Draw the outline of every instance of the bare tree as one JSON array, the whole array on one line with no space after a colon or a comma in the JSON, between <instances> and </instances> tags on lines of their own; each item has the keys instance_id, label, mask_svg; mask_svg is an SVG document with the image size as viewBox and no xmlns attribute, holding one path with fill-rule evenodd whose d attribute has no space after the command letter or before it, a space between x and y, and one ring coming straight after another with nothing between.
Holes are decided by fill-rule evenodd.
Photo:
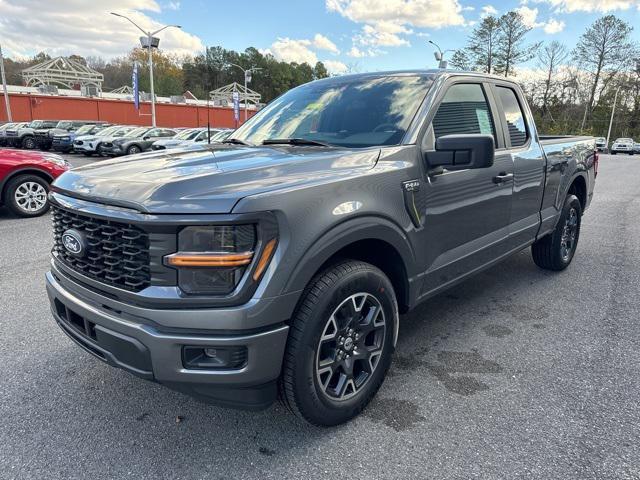
<instances>
[{"instance_id":1,"label":"bare tree","mask_svg":"<svg viewBox=\"0 0 640 480\"><path fill-rule=\"evenodd\" d=\"M498 35L499 42L495 53L496 61L495 71L507 77L514 74L515 70L515 66L519 63L525 62L533 58L535 50L540 47L540 43L530 45L526 45L524 41L525 36L531 29L531 27L526 26L521 15L513 10L500 17L498 21L499 30Z\"/></svg>"},{"instance_id":2,"label":"bare tree","mask_svg":"<svg viewBox=\"0 0 640 480\"><path fill-rule=\"evenodd\" d=\"M634 55L636 48L630 38L632 27L626 22L612 15L608 15L598 19L584 32L572 53L574 59L581 67L589 72L591 79L588 98L586 102L582 126L584 128L587 116L591 114L598 89L604 89L609 80L629 64Z\"/></svg>"},{"instance_id":3,"label":"bare tree","mask_svg":"<svg viewBox=\"0 0 640 480\"><path fill-rule=\"evenodd\" d=\"M565 62L568 56L568 52L565 46L557 41L553 41L544 47L541 51L539 59L539 67L546 72L542 97L542 114L550 113L548 109L549 96L554 82L554 78L557 72L559 66Z\"/></svg>"}]
</instances>

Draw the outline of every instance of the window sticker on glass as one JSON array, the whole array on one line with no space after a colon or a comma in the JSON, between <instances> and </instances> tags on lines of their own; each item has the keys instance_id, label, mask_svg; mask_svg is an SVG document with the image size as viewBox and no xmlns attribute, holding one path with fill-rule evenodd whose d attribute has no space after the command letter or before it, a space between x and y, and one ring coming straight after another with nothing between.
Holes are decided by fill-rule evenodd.
<instances>
[{"instance_id":1,"label":"window sticker on glass","mask_svg":"<svg viewBox=\"0 0 640 480\"><path fill-rule=\"evenodd\" d=\"M489 114L487 110L483 109L476 109L476 115L480 131L483 134L493 134L490 118L489 120Z\"/></svg>"}]
</instances>

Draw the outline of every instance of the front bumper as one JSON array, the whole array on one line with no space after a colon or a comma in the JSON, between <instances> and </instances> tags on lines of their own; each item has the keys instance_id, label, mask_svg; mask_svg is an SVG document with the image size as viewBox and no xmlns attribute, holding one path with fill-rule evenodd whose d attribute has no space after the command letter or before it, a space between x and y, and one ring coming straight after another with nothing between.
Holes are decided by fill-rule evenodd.
<instances>
[{"instance_id":1,"label":"front bumper","mask_svg":"<svg viewBox=\"0 0 640 480\"><path fill-rule=\"evenodd\" d=\"M176 327L184 315L197 314L209 318L211 324L215 325L217 316L237 316L239 321L248 314L244 310L256 306L221 308L195 311L183 310L156 310L133 306L104 297L64 276L52 264L52 270L46 274L47 289L53 315L60 328L76 343L89 353L111 365L121 368L145 379L154 381L207 402L230 407L256 409L266 408L275 400L277 379L280 373L289 327L283 323L256 331L194 330ZM202 369L187 369L183 362L183 346L214 347L246 347L247 360L241 368L228 370ZM167 316L175 319L173 329L163 325ZM271 308L267 305L259 309L266 315Z\"/></svg>"},{"instance_id":2,"label":"front bumper","mask_svg":"<svg viewBox=\"0 0 640 480\"><path fill-rule=\"evenodd\" d=\"M103 145L101 151L102 155L115 156L120 156L125 154L126 153L121 145L113 144L112 144L108 146Z\"/></svg>"}]
</instances>

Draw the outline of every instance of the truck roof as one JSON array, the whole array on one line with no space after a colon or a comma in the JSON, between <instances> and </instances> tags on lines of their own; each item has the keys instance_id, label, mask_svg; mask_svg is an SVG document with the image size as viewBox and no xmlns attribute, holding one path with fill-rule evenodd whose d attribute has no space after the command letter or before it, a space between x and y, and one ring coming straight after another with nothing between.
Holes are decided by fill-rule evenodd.
<instances>
[{"instance_id":1,"label":"truck roof","mask_svg":"<svg viewBox=\"0 0 640 480\"><path fill-rule=\"evenodd\" d=\"M517 82L507 78L491 74L482 73L471 71L467 71L444 69L408 69L406 70L399 70L361 73L357 73L325 78L317 81L318 82L341 83L346 82L360 78L372 78L390 76L426 76L434 78L441 77L466 76L471 76L481 78L488 78L516 84Z\"/></svg>"}]
</instances>

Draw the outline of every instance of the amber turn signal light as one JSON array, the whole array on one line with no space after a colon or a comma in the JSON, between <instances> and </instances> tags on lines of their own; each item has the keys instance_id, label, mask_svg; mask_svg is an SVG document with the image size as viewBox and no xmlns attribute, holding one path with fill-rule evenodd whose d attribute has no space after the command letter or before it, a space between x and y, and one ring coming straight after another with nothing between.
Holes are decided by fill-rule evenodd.
<instances>
[{"instance_id":1,"label":"amber turn signal light","mask_svg":"<svg viewBox=\"0 0 640 480\"><path fill-rule=\"evenodd\" d=\"M267 266L274 252L277 245L277 239L273 238L266 244L263 250L255 270L253 274L253 280L256 281L260 278Z\"/></svg>"},{"instance_id":2,"label":"amber turn signal light","mask_svg":"<svg viewBox=\"0 0 640 480\"><path fill-rule=\"evenodd\" d=\"M248 265L251 261L253 257L253 252L246 252L237 254L201 254L179 253L173 254L166 257L167 264L176 267L236 267Z\"/></svg>"}]
</instances>

